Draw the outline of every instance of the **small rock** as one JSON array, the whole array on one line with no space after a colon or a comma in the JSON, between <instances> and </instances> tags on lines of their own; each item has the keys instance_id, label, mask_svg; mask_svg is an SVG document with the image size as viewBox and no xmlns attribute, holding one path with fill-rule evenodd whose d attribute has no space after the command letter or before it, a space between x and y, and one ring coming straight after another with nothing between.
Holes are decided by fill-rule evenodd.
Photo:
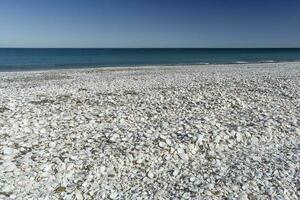
<instances>
[{"instance_id":1,"label":"small rock","mask_svg":"<svg viewBox=\"0 0 300 200\"><path fill-rule=\"evenodd\" d=\"M118 192L114 191L110 194L109 198L110 197L112 199L116 199L118 196Z\"/></svg>"},{"instance_id":2,"label":"small rock","mask_svg":"<svg viewBox=\"0 0 300 200\"><path fill-rule=\"evenodd\" d=\"M180 147L179 147L177 151L180 158L186 161L189 159L188 153L187 155L184 150Z\"/></svg>"},{"instance_id":3,"label":"small rock","mask_svg":"<svg viewBox=\"0 0 300 200\"><path fill-rule=\"evenodd\" d=\"M56 188L55 191L57 193L61 193L66 191L66 187L60 186Z\"/></svg>"},{"instance_id":4,"label":"small rock","mask_svg":"<svg viewBox=\"0 0 300 200\"><path fill-rule=\"evenodd\" d=\"M176 177L177 175L178 177L178 175L180 172L181 171L177 168L176 167L173 171L172 175Z\"/></svg>"},{"instance_id":5,"label":"small rock","mask_svg":"<svg viewBox=\"0 0 300 200\"><path fill-rule=\"evenodd\" d=\"M101 166L99 170L101 174L105 174L106 170L106 167L105 166Z\"/></svg>"},{"instance_id":6,"label":"small rock","mask_svg":"<svg viewBox=\"0 0 300 200\"><path fill-rule=\"evenodd\" d=\"M32 131L29 127L25 127L24 130L25 133L31 133Z\"/></svg>"},{"instance_id":7,"label":"small rock","mask_svg":"<svg viewBox=\"0 0 300 200\"><path fill-rule=\"evenodd\" d=\"M237 131L236 136L237 142L241 142L242 140L242 134L238 132Z\"/></svg>"},{"instance_id":8,"label":"small rock","mask_svg":"<svg viewBox=\"0 0 300 200\"><path fill-rule=\"evenodd\" d=\"M48 131L44 128L43 127L40 131L41 134L46 134L47 132Z\"/></svg>"},{"instance_id":9,"label":"small rock","mask_svg":"<svg viewBox=\"0 0 300 200\"><path fill-rule=\"evenodd\" d=\"M160 147L163 148L167 147L166 143L162 141L160 141L159 144Z\"/></svg>"},{"instance_id":10,"label":"small rock","mask_svg":"<svg viewBox=\"0 0 300 200\"><path fill-rule=\"evenodd\" d=\"M49 145L50 148L54 148L56 146L56 142L50 142Z\"/></svg>"},{"instance_id":11,"label":"small rock","mask_svg":"<svg viewBox=\"0 0 300 200\"><path fill-rule=\"evenodd\" d=\"M14 153L14 149L9 147L4 147L3 150L3 154L6 155L12 155Z\"/></svg>"},{"instance_id":12,"label":"small rock","mask_svg":"<svg viewBox=\"0 0 300 200\"><path fill-rule=\"evenodd\" d=\"M10 162L3 164L4 166L3 165L4 169L4 172L10 172L14 171L17 167L14 163Z\"/></svg>"},{"instance_id":13,"label":"small rock","mask_svg":"<svg viewBox=\"0 0 300 200\"><path fill-rule=\"evenodd\" d=\"M150 179L154 178L154 174L150 171L150 173L149 171L147 175Z\"/></svg>"},{"instance_id":14,"label":"small rock","mask_svg":"<svg viewBox=\"0 0 300 200\"><path fill-rule=\"evenodd\" d=\"M110 137L110 141L115 142L118 140L119 136L118 134L114 134Z\"/></svg>"},{"instance_id":15,"label":"small rock","mask_svg":"<svg viewBox=\"0 0 300 200\"><path fill-rule=\"evenodd\" d=\"M81 191L77 189L75 191L75 195L77 200L83 200L84 199Z\"/></svg>"},{"instance_id":16,"label":"small rock","mask_svg":"<svg viewBox=\"0 0 300 200\"><path fill-rule=\"evenodd\" d=\"M203 143L204 136L202 134L198 134L197 140L197 144L200 145L204 144Z\"/></svg>"}]
</instances>

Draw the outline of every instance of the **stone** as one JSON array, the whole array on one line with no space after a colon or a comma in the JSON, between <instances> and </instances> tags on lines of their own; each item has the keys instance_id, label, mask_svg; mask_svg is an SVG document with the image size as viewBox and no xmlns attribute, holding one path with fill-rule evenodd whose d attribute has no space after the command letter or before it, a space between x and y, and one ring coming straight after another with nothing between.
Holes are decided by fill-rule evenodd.
<instances>
[{"instance_id":1,"label":"stone","mask_svg":"<svg viewBox=\"0 0 300 200\"><path fill-rule=\"evenodd\" d=\"M186 153L185 152L182 148L178 148L177 152L178 152L179 157L184 160L187 161L189 158L188 154Z\"/></svg>"},{"instance_id":2,"label":"stone","mask_svg":"<svg viewBox=\"0 0 300 200\"><path fill-rule=\"evenodd\" d=\"M178 168L175 168L173 171L172 175L176 177L177 176L179 175L180 171Z\"/></svg>"},{"instance_id":3,"label":"stone","mask_svg":"<svg viewBox=\"0 0 300 200\"><path fill-rule=\"evenodd\" d=\"M56 142L50 142L49 145L50 148L54 148L56 146Z\"/></svg>"},{"instance_id":4,"label":"stone","mask_svg":"<svg viewBox=\"0 0 300 200\"><path fill-rule=\"evenodd\" d=\"M2 168L4 168L3 171L4 172L11 172L15 170L16 168L17 170L17 166L13 163L11 162L7 162L3 164Z\"/></svg>"},{"instance_id":5,"label":"stone","mask_svg":"<svg viewBox=\"0 0 300 200\"><path fill-rule=\"evenodd\" d=\"M147 175L150 179L154 178L154 174L150 171L150 173L149 171Z\"/></svg>"},{"instance_id":6,"label":"stone","mask_svg":"<svg viewBox=\"0 0 300 200\"><path fill-rule=\"evenodd\" d=\"M9 147L4 147L3 150L3 154L6 155L10 155L14 154L14 149Z\"/></svg>"},{"instance_id":7,"label":"stone","mask_svg":"<svg viewBox=\"0 0 300 200\"><path fill-rule=\"evenodd\" d=\"M159 145L161 148L166 148L167 146L167 144L165 142L161 141L160 140Z\"/></svg>"},{"instance_id":8,"label":"stone","mask_svg":"<svg viewBox=\"0 0 300 200\"><path fill-rule=\"evenodd\" d=\"M84 198L81 191L77 189L75 191L75 196L77 200L83 200Z\"/></svg>"},{"instance_id":9,"label":"stone","mask_svg":"<svg viewBox=\"0 0 300 200\"><path fill-rule=\"evenodd\" d=\"M117 199L118 195L119 194L115 191L112 191L109 197L112 199Z\"/></svg>"}]
</instances>

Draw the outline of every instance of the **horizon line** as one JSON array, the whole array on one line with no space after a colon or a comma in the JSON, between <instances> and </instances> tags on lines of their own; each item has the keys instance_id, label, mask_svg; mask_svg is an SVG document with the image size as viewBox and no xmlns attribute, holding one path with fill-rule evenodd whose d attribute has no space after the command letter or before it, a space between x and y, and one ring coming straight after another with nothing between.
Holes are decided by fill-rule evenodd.
<instances>
[{"instance_id":1,"label":"horizon line","mask_svg":"<svg viewBox=\"0 0 300 200\"><path fill-rule=\"evenodd\" d=\"M300 49L300 47L0 47L0 49Z\"/></svg>"}]
</instances>

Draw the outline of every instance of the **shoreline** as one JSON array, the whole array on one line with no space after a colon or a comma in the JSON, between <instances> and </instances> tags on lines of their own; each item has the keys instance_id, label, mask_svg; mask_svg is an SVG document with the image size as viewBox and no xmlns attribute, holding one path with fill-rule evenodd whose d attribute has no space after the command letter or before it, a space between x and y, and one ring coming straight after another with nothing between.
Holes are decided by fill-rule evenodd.
<instances>
[{"instance_id":1,"label":"shoreline","mask_svg":"<svg viewBox=\"0 0 300 200\"><path fill-rule=\"evenodd\" d=\"M149 69L163 69L187 67L187 68L192 67L214 66L224 66L251 65L260 65L267 64L265 65L272 64L295 64L300 63L300 59L296 61L283 61L275 62L277 61L271 62L250 62L238 61L234 63L218 63L210 64L212 63L204 64L168 64L164 65L158 64L149 65L123 66L108 66L82 67L68 68L50 69L46 69L26 70L22 70L4 71L0 70L0 76L1 74L10 73L42 73L59 71L64 72L81 71L88 70L86 71L99 70L112 70L121 69L128 70Z\"/></svg>"}]
</instances>

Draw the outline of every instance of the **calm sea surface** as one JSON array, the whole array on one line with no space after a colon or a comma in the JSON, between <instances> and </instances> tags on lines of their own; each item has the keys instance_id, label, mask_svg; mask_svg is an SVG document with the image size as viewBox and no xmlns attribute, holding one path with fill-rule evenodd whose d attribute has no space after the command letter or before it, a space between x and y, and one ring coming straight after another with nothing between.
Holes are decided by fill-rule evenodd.
<instances>
[{"instance_id":1,"label":"calm sea surface","mask_svg":"<svg viewBox=\"0 0 300 200\"><path fill-rule=\"evenodd\" d=\"M282 49L180 49L97 49L65 49L61 48L57 49L53 48L49 49L45 48L41 49L37 48L0 48L0 71L38 70L49 69L78 68L116 66L132 66L155 65L170 65L193 64L211 64L234 63L246 63L269 62L300 61L300 48Z\"/></svg>"}]
</instances>

